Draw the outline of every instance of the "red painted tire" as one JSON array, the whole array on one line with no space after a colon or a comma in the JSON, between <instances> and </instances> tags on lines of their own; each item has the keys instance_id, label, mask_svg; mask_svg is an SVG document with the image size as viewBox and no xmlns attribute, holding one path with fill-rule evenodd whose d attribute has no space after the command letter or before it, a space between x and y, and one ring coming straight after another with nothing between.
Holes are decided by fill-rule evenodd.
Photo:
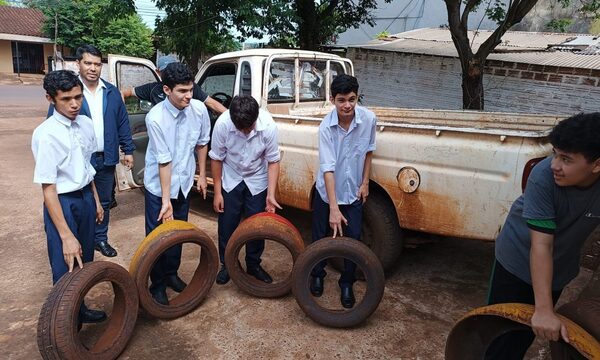
<instances>
[{"instance_id":1,"label":"red painted tire","mask_svg":"<svg viewBox=\"0 0 600 360\"><path fill-rule=\"evenodd\" d=\"M140 301L140 305L149 316L164 319L171 319L180 317L196 309L205 298L215 282L219 264L218 251L212 239L205 233L190 223L183 221L173 220L159 226L147 236L138 248L133 258L129 269L136 284ZM169 301L169 305L163 305L156 302L149 291L149 275L157 259L172 246L186 243L192 243L201 246L200 260L191 280L185 289L175 298Z\"/></svg>"},{"instance_id":2,"label":"red painted tire","mask_svg":"<svg viewBox=\"0 0 600 360\"><path fill-rule=\"evenodd\" d=\"M284 296L289 293L291 289L292 277L290 273L285 279L268 284L264 283L245 273L238 259L240 251L249 241L266 239L274 241L286 247L291 254L294 262L304 249L304 244L300 233L294 225L286 219L279 215L273 213L263 212L250 217L243 221L234 232L229 240L225 253L224 260L230 276L233 281L240 289L249 294L258 297L271 298Z\"/></svg>"},{"instance_id":3,"label":"red painted tire","mask_svg":"<svg viewBox=\"0 0 600 360\"><path fill-rule=\"evenodd\" d=\"M125 348L132 335L138 315L138 297L134 282L127 270L115 263L103 261L85 263L84 269L77 269L70 273L65 274L53 288L49 294L41 310L38 322L37 334L38 348L43 359L80 359L93 360L116 359ZM88 349L79 339L77 327L79 309L87 292L97 284L106 281L111 282L114 293L114 304L107 324L103 333L94 345Z\"/></svg>"},{"instance_id":4,"label":"red painted tire","mask_svg":"<svg viewBox=\"0 0 600 360\"><path fill-rule=\"evenodd\" d=\"M384 270L376 255L364 244L356 240L345 237L338 237L334 238L328 237L309 245L306 249L298 258L294 266L292 274L293 278L292 291L300 308L313 320L319 324L331 327L342 328L355 326L366 320L377 308L383 296L385 283ZM311 294L309 287L311 270L320 262L326 259L336 257L345 258L354 262L362 271L365 277L366 291L362 300L351 309L333 310L322 307Z\"/></svg>"}]
</instances>

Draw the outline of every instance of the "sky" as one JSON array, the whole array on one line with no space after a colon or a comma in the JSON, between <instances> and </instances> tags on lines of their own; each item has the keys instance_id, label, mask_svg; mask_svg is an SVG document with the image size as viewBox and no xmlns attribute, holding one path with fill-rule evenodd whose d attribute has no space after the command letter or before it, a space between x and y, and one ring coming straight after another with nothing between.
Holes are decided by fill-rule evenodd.
<instances>
[{"instance_id":1,"label":"sky","mask_svg":"<svg viewBox=\"0 0 600 360\"><path fill-rule=\"evenodd\" d=\"M157 8L152 0L135 0L135 3L137 12L142 18L145 24L152 29L156 28L155 27L154 23L155 21L156 15L163 16L165 13Z\"/></svg>"}]
</instances>

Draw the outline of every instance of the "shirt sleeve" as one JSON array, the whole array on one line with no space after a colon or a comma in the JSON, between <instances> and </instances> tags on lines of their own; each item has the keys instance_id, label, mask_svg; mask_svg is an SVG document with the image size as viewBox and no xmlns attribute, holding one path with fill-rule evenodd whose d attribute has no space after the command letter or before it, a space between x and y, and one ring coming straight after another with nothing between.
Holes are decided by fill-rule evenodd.
<instances>
[{"instance_id":1,"label":"shirt sleeve","mask_svg":"<svg viewBox=\"0 0 600 360\"><path fill-rule=\"evenodd\" d=\"M376 117L373 117L373 121L372 125L371 130L369 145L367 149L367 152L371 152L376 150L376 141L375 143L376 135L377 121Z\"/></svg>"},{"instance_id":2,"label":"shirt sleeve","mask_svg":"<svg viewBox=\"0 0 600 360\"><path fill-rule=\"evenodd\" d=\"M319 153L320 169L323 173L328 172L335 172L336 160L333 142L333 135L330 127L323 125L319 129Z\"/></svg>"},{"instance_id":3,"label":"shirt sleeve","mask_svg":"<svg viewBox=\"0 0 600 360\"><path fill-rule=\"evenodd\" d=\"M144 85L138 86L134 88L135 95L138 99L147 101L151 101L151 92L156 83L149 83Z\"/></svg>"},{"instance_id":4,"label":"shirt sleeve","mask_svg":"<svg viewBox=\"0 0 600 360\"><path fill-rule=\"evenodd\" d=\"M205 145L209 143L210 137L210 127L211 129L210 118L206 106L203 105L197 110L202 118L201 123L201 131L199 137L197 141L197 145Z\"/></svg>"},{"instance_id":5,"label":"shirt sleeve","mask_svg":"<svg viewBox=\"0 0 600 360\"><path fill-rule=\"evenodd\" d=\"M266 138L265 158L268 163L274 163L280 161L280 154L278 140L278 130L276 125L272 125L268 127L268 132Z\"/></svg>"},{"instance_id":6,"label":"shirt sleeve","mask_svg":"<svg viewBox=\"0 0 600 360\"><path fill-rule=\"evenodd\" d=\"M51 138L47 136L40 139L35 132L32 141L32 150L35 162L34 175L33 182L40 184L55 184L57 179L58 169L58 164L62 162L66 156L66 154L61 155L57 144L53 143Z\"/></svg>"},{"instance_id":7,"label":"shirt sleeve","mask_svg":"<svg viewBox=\"0 0 600 360\"><path fill-rule=\"evenodd\" d=\"M215 125L212 136L211 150L209 152L209 157L214 160L221 161L225 159L227 153L226 142L226 132L227 130L224 122L221 121L223 116L229 116L227 111L220 116Z\"/></svg>"},{"instance_id":8,"label":"shirt sleeve","mask_svg":"<svg viewBox=\"0 0 600 360\"><path fill-rule=\"evenodd\" d=\"M201 88L198 84L194 83L193 92L193 98L199 100L203 102L208 98L208 96Z\"/></svg>"},{"instance_id":9,"label":"shirt sleeve","mask_svg":"<svg viewBox=\"0 0 600 360\"><path fill-rule=\"evenodd\" d=\"M168 163L172 161L172 156L168 147L162 130L156 122L146 120L147 129L149 140L149 145L156 149L156 158L159 164L164 164Z\"/></svg>"},{"instance_id":10,"label":"shirt sleeve","mask_svg":"<svg viewBox=\"0 0 600 360\"><path fill-rule=\"evenodd\" d=\"M556 215L553 201L554 197L554 183L550 169L538 163L538 166L534 167L527 182L526 188L524 193L523 216L526 220L554 220Z\"/></svg>"}]
</instances>

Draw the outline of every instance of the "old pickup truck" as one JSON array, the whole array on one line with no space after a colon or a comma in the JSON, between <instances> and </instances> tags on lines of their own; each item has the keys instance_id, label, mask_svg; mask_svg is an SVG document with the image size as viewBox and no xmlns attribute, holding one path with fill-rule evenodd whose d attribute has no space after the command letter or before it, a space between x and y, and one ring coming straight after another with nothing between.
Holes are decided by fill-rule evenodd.
<instances>
[{"instance_id":1,"label":"old pickup truck","mask_svg":"<svg viewBox=\"0 0 600 360\"><path fill-rule=\"evenodd\" d=\"M372 107L378 118L377 148L374 154L370 185L370 196L365 209L363 239L380 258L385 268L391 268L403 248L403 229L447 236L487 240L495 240L512 203L522 192L531 168L552 151L546 136L560 118L556 116ZM353 65L349 60L330 54L297 50L257 49L227 53L215 56L204 63L195 79L204 91L227 106L233 96L248 93L272 114L278 126L282 158L277 197L280 204L310 211L318 166L318 127L321 120L333 107L328 100L332 78L343 73L353 74ZM130 103L130 121L136 146L135 167L131 172L122 167L117 170L120 190L143 186L144 155L148 141L144 121L146 104ZM108 79L121 88L140 85L158 79L151 61L110 55L108 65ZM369 94L364 94L364 103L368 105Z\"/></svg>"}]
</instances>

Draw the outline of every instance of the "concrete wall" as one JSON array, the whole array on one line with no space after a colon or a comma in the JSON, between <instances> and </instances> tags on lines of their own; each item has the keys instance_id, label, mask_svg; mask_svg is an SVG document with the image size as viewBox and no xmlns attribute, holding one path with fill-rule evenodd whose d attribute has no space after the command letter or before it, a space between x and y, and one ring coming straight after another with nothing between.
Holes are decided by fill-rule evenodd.
<instances>
[{"instance_id":1,"label":"concrete wall","mask_svg":"<svg viewBox=\"0 0 600 360\"><path fill-rule=\"evenodd\" d=\"M49 70L48 65L48 58L49 56L53 56L54 52L54 45L52 44L45 44L43 45L44 57L44 72L47 73L48 73Z\"/></svg>"},{"instance_id":2,"label":"concrete wall","mask_svg":"<svg viewBox=\"0 0 600 360\"><path fill-rule=\"evenodd\" d=\"M7 40L0 40L0 73L13 73L13 63L12 56L11 41Z\"/></svg>"},{"instance_id":3,"label":"concrete wall","mask_svg":"<svg viewBox=\"0 0 600 360\"><path fill-rule=\"evenodd\" d=\"M438 109L462 109L461 73L459 59L350 48L347 57L353 61L356 75L361 86L360 91L364 95L363 104L377 106ZM547 67L536 65L509 63L497 61L487 61L484 79L485 111L502 111L528 113L540 113L571 114L583 111L598 111L598 101L600 97L600 70Z\"/></svg>"}]
</instances>

